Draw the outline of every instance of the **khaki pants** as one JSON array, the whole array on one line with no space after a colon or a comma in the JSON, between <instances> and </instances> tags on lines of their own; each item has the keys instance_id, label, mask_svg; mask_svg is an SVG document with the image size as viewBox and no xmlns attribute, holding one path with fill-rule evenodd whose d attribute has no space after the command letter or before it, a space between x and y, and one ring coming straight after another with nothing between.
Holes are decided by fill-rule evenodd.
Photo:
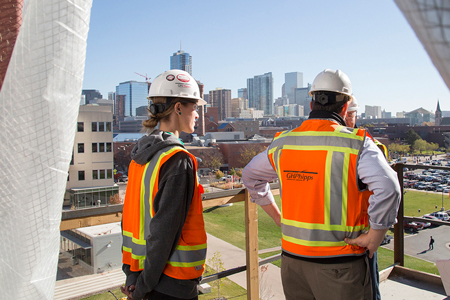
<instances>
[{"instance_id":1,"label":"khaki pants","mask_svg":"<svg viewBox=\"0 0 450 300\"><path fill-rule=\"evenodd\" d=\"M281 274L284 292L287 300L315 300L327 300L331 299L336 300L372 300L372 294L371 281L367 256L350 262L331 264L323 264L291 258L283 255L281 265Z\"/></svg>"}]
</instances>

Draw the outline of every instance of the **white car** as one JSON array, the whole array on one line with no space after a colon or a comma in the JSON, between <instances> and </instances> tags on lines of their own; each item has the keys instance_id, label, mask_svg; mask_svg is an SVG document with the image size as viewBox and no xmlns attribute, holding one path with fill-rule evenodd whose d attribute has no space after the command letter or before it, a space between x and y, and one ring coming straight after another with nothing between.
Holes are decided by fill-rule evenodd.
<instances>
[{"instance_id":1,"label":"white car","mask_svg":"<svg viewBox=\"0 0 450 300\"><path fill-rule=\"evenodd\" d=\"M437 218L442 221L448 221L449 219L449 215L445 212L435 212L428 214Z\"/></svg>"}]
</instances>

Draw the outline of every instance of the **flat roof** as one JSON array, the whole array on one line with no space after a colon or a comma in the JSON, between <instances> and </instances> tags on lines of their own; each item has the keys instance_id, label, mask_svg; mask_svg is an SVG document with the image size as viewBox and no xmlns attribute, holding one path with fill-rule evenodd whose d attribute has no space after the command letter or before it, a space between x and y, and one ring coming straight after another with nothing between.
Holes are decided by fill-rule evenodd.
<instances>
[{"instance_id":1,"label":"flat roof","mask_svg":"<svg viewBox=\"0 0 450 300\"><path fill-rule=\"evenodd\" d=\"M85 234L91 237L93 237L101 235L107 235L112 234L121 233L121 222L117 222L113 223L105 224L93 226L80 228L74 229L77 231Z\"/></svg>"}]
</instances>

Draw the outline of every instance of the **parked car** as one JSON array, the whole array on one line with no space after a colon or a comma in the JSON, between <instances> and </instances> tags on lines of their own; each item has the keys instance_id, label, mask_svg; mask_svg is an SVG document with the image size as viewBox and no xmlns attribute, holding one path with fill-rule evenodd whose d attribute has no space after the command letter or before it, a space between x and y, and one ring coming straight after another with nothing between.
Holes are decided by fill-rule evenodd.
<instances>
[{"instance_id":1,"label":"parked car","mask_svg":"<svg viewBox=\"0 0 450 300\"><path fill-rule=\"evenodd\" d=\"M381 241L381 245L389 244L391 240L392 238L393 240L393 236L389 235L386 234L382 242Z\"/></svg>"},{"instance_id":2,"label":"parked car","mask_svg":"<svg viewBox=\"0 0 450 300\"><path fill-rule=\"evenodd\" d=\"M434 221L440 221L439 219L433 216L429 215L424 215L423 217L424 219L428 219ZM430 227L437 227L441 225L435 225L437 224L430 223Z\"/></svg>"},{"instance_id":3,"label":"parked car","mask_svg":"<svg viewBox=\"0 0 450 300\"><path fill-rule=\"evenodd\" d=\"M409 222L405 220L404 223L404 227L405 231L408 231L412 233L414 232L418 232L418 231L423 229L423 224L419 224L415 222Z\"/></svg>"},{"instance_id":4,"label":"parked car","mask_svg":"<svg viewBox=\"0 0 450 300\"><path fill-rule=\"evenodd\" d=\"M449 221L449 215L445 212L435 212L428 214L437 218L442 221Z\"/></svg>"}]
</instances>

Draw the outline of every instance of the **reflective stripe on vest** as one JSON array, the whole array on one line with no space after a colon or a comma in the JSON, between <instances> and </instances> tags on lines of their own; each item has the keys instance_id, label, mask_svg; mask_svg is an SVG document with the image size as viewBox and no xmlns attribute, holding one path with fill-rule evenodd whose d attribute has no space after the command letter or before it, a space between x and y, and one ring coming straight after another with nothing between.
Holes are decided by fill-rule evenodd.
<instances>
[{"instance_id":1,"label":"reflective stripe on vest","mask_svg":"<svg viewBox=\"0 0 450 300\"><path fill-rule=\"evenodd\" d=\"M307 120L298 128L277 134L268 150L269 159L277 173L280 180L280 193L282 200L282 218L281 222L283 250L295 255L313 257L328 257L344 255L355 255L364 252L364 248L349 246L344 242L344 238L355 238L368 228L366 204L361 205L362 212L354 211L348 205L358 205L361 194L357 187L357 160L364 143L365 135L365 130L352 129L342 126L328 120ZM310 216L306 213L294 210L303 210L316 216ZM362 201L367 203L367 198Z\"/></svg>"},{"instance_id":2,"label":"reflective stripe on vest","mask_svg":"<svg viewBox=\"0 0 450 300\"><path fill-rule=\"evenodd\" d=\"M184 150L190 156L197 170L197 163L195 157L181 147L174 147L166 148L159 151L150 162L146 164L140 178L139 199L140 204L134 203L140 206L139 221L139 229L135 228L136 232L133 236L133 233L123 228L123 262L130 265L132 271L138 271L143 270L144 261L146 256L146 239L150 234L149 230L151 221L155 213L153 206L153 201L158 191L159 171L161 167L170 157L179 152ZM181 237L185 237L190 243L188 244L180 238L177 246L169 259L163 273L169 276L180 279L193 279L202 275L206 256L206 233L204 229L202 210L202 206L197 178L196 178L194 194L185 224L183 228ZM132 163L129 168L132 169ZM189 228L187 232L184 229Z\"/></svg>"}]
</instances>

